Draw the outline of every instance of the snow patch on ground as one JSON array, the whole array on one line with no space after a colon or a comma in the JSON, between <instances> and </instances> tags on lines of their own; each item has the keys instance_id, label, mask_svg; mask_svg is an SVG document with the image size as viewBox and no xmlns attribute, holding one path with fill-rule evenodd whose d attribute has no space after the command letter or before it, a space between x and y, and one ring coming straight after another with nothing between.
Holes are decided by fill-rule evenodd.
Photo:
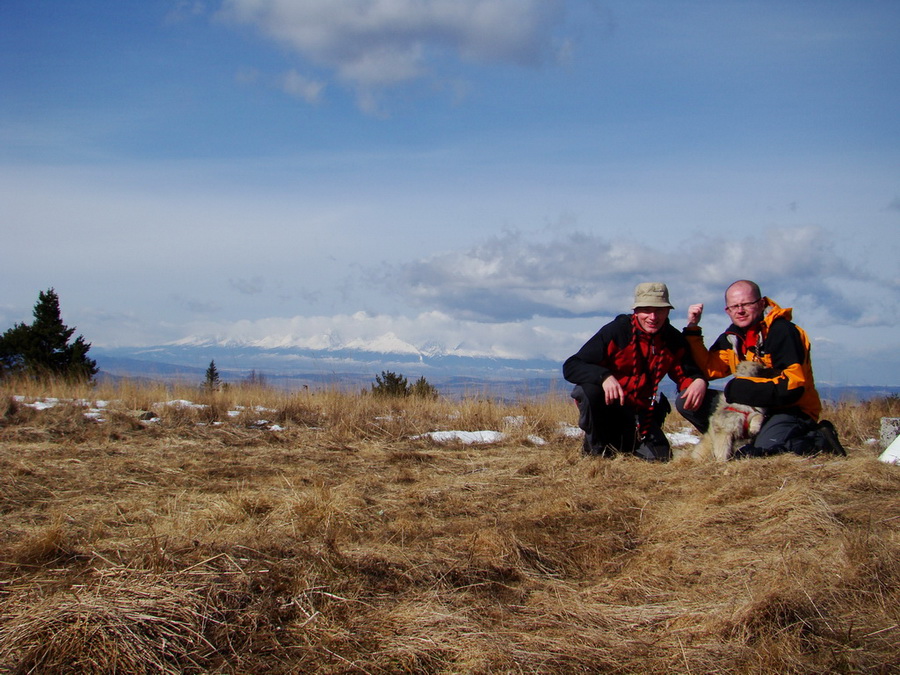
<instances>
[{"instance_id":1,"label":"snow patch on ground","mask_svg":"<svg viewBox=\"0 0 900 675\"><path fill-rule=\"evenodd\" d=\"M672 447L679 447L687 445L695 445L699 443L700 439L691 427L684 427L677 432L667 433L666 435Z\"/></svg>"},{"instance_id":2,"label":"snow patch on ground","mask_svg":"<svg viewBox=\"0 0 900 675\"><path fill-rule=\"evenodd\" d=\"M412 437L415 439L430 438L436 442L443 443L454 441L459 441L465 444L480 444L501 442L506 436L502 432L483 430L485 431L436 431Z\"/></svg>"}]
</instances>

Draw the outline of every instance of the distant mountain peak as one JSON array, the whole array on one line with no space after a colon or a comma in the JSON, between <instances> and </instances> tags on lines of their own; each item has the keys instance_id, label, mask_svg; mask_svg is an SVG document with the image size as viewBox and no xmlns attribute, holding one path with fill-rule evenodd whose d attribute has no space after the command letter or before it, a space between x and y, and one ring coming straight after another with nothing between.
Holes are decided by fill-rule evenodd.
<instances>
[{"instance_id":1,"label":"distant mountain peak","mask_svg":"<svg viewBox=\"0 0 900 675\"><path fill-rule=\"evenodd\" d=\"M401 339L394 332L388 332L371 340L366 340L362 338L357 338L346 343L338 348L358 351L362 351L386 354L395 354L414 355L421 356L422 352L412 344Z\"/></svg>"}]
</instances>

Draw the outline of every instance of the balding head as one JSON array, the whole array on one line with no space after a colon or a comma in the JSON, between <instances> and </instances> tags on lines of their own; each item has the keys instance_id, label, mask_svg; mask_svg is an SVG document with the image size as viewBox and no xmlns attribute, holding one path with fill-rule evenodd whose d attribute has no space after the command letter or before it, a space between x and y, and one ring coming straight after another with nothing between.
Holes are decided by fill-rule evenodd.
<instances>
[{"instance_id":1,"label":"balding head","mask_svg":"<svg viewBox=\"0 0 900 675\"><path fill-rule=\"evenodd\" d=\"M759 287L755 282L748 280L739 280L734 282L727 288L725 293L726 299L726 304L727 304L729 292L736 288L740 288L743 290L747 290L757 298L761 298L762 294Z\"/></svg>"}]
</instances>

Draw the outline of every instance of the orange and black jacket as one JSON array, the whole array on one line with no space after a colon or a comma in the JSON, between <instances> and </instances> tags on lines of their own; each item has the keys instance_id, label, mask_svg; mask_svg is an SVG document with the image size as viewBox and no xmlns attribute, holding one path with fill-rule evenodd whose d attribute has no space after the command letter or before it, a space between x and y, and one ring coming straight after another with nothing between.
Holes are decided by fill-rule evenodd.
<instances>
[{"instance_id":1,"label":"orange and black jacket","mask_svg":"<svg viewBox=\"0 0 900 675\"><path fill-rule=\"evenodd\" d=\"M772 377L736 377L725 386L726 401L767 408L768 413L781 412L802 413L817 422L821 409L821 402L815 386L810 354L810 342L804 330L792 323L792 309L780 307L770 299L764 298L765 305L764 316L758 328L755 344L746 344L747 333L733 324L706 350L700 327L688 327L683 331L695 360L710 381L733 374L740 360L754 360L762 362L772 373Z\"/></svg>"},{"instance_id":2,"label":"orange and black jacket","mask_svg":"<svg viewBox=\"0 0 900 675\"><path fill-rule=\"evenodd\" d=\"M577 353L566 360L563 366L563 374L566 380L575 384L594 384L600 386L607 377L615 376L625 392L626 404L638 410L650 410L660 380L667 374L678 386L679 391L683 391L695 379L702 379L703 375L692 359L687 343L681 333L667 321L657 333L651 335L638 328L634 314L627 315L622 314L601 328Z\"/></svg>"}]
</instances>

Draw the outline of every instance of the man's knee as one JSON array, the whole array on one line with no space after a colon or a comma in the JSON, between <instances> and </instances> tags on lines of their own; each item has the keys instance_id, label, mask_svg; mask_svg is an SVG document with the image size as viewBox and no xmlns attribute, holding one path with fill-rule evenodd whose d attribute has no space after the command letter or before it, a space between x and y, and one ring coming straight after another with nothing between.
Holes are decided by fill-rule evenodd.
<instances>
[{"instance_id":1,"label":"man's knee","mask_svg":"<svg viewBox=\"0 0 900 675\"><path fill-rule=\"evenodd\" d=\"M570 397L574 399L579 409L579 416L578 427L587 432L591 430L592 420L592 408L596 407L598 398L602 401L603 392L602 387L590 384L577 384L570 393Z\"/></svg>"},{"instance_id":2,"label":"man's knee","mask_svg":"<svg viewBox=\"0 0 900 675\"><path fill-rule=\"evenodd\" d=\"M583 431L588 432L591 426L591 422L590 407L585 393L581 385L576 385L571 392L570 396L575 402L579 412L578 425Z\"/></svg>"},{"instance_id":3,"label":"man's knee","mask_svg":"<svg viewBox=\"0 0 900 675\"><path fill-rule=\"evenodd\" d=\"M605 393L600 385L581 384L574 387L569 396L578 404L579 416L578 425L585 433L583 448L584 454L610 456L623 451L633 450L635 438L634 411L630 408L618 405L608 406L605 401Z\"/></svg>"},{"instance_id":4,"label":"man's knee","mask_svg":"<svg viewBox=\"0 0 900 675\"><path fill-rule=\"evenodd\" d=\"M701 433L706 433L709 427L709 420L712 413L718 403L718 397L721 396L721 391L709 389L706 393L702 402L698 409L691 411L685 409L684 397L680 395L676 396L675 407L678 412Z\"/></svg>"},{"instance_id":5,"label":"man's knee","mask_svg":"<svg viewBox=\"0 0 900 675\"><path fill-rule=\"evenodd\" d=\"M600 401L604 400L604 393L602 387L598 385L587 383L576 384L570 394L571 397L581 404L582 401L590 402L596 400L598 396Z\"/></svg>"},{"instance_id":6,"label":"man's knee","mask_svg":"<svg viewBox=\"0 0 900 675\"><path fill-rule=\"evenodd\" d=\"M739 454L746 456L764 456L785 453L792 453L801 455L814 454L821 451L816 442L816 424L809 418L786 414L776 414L765 421L762 427L750 446L745 446Z\"/></svg>"}]
</instances>

